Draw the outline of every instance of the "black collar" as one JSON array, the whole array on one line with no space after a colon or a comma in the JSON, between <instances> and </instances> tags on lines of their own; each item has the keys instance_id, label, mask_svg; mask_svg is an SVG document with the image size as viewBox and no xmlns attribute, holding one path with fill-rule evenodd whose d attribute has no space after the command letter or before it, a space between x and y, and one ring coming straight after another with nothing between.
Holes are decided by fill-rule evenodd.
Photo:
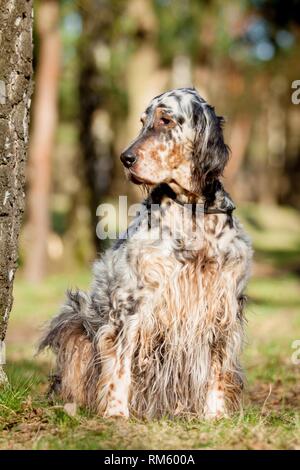
<instances>
[{"instance_id":1,"label":"black collar","mask_svg":"<svg viewBox=\"0 0 300 470\"><path fill-rule=\"evenodd\" d=\"M232 215L234 208L223 209L219 208L211 208L207 207L207 203L189 203L179 200L181 199L175 198L174 201L175 202L183 207L185 207L191 209L193 213L197 210L199 212L201 212L205 214L221 214Z\"/></svg>"},{"instance_id":2,"label":"black collar","mask_svg":"<svg viewBox=\"0 0 300 470\"><path fill-rule=\"evenodd\" d=\"M213 205L214 202L209 203L207 198L202 202L189 202L178 196L166 183L162 183L153 189L146 201L146 206L151 206L151 204L158 204L160 205L164 197L168 197L178 204L191 210L193 214L197 211L206 214L223 214L231 216L232 213L235 207L232 201L228 196L220 184L219 193L221 190L221 197L219 201L219 205L224 207L209 207L209 204Z\"/></svg>"}]
</instances>

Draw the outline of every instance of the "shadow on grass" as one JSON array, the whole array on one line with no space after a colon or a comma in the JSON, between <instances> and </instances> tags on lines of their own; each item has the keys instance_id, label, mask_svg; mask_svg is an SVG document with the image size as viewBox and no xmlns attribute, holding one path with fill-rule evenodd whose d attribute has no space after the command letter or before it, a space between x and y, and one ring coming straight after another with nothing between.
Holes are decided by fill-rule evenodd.
<instances>
[{"instance_id":1,"label":"shadow on grass","mask_svg":"<svg viewBox=\"0 0 300 470\"><path fill-rule=\"evenodd\" d=\"M295 299L288 299L290 300L282 299L283 300L278 299L274 299L258 297L257 298L254 294L248 296L248 297L249 308L255 308L255 306L259 306L272 308L294 308L299 307L299 300Z\"/></svg>"},{"instance_id":2,"label":"shadow on grass","mask_svg":"<svg viewBox=\"0 0 300 470\"><path fill-rule=\"evenodd\" d=\"M258 262L266 262L271 264L275 268L283 272L288 272L300 277L300 246L293 249L292 248L286 249L263 249L255 248L255 257Z\"/></svg>"},{"instance_id":3,"label":"shadow on grass","mask_svg":"<svg viewBox=\"0 0 300 470\"><path fill-rule=\"evenodd\" d=\"M247 397L247 401L253 406L260 408L262 412L276 412L289 411L293 412L300 409L300 384L295 383L286 385L282 380L279 379L272 383L267 383L257 382L248 390Z\"/></svg>"}]
</instances>

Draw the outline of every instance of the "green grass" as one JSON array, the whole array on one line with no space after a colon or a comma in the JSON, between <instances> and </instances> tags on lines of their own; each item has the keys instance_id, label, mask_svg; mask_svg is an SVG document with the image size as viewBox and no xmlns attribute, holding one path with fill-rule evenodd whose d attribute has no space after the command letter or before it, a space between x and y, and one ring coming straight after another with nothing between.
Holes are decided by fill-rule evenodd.
<instances>
[{"instance_id":1,"label":"green grass","mask_svg":"<svg viewBox=\"0 0 300 470\"><path fill-rule=\"evenodd\" d=\"M253 239L256 250L254 273L248 289L250 301L247 310L247 342L243 358L247 380L244 413L214 422L173 419L147 422L133 419L126 421L119 419L104 420L79 409L74 416L69 416L61 402L52 403L46 399L47 376L51 368L51 355L34 357L35 345L40 333L41 326L58 308L63 299L65 288L77 286L88 288L91 274L88 270L51 276L38 288L27 285L19 272L15 287L15 302L8 331L7 344L8 363L6 368L11 386L0 391L0 448L33 449L253 449L300 449L300 365L293 365L291 358L293 353L292 344L295 339L300 339L300 295L299 216L289 209L261 208L251 205L239 211Z\"/></svg>"}]
</instances>

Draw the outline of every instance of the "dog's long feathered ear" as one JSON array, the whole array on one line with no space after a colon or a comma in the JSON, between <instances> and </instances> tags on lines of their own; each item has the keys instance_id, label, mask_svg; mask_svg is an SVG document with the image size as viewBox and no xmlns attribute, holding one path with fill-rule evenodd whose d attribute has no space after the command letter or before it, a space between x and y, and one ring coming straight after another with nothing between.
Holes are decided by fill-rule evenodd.
<instances>
[{"instance_id":1,"label":"dog's long feathered ear","mask_svg":"<svg viewBox=\"0 0 300 470\"><path fill-rule=\"evenodd\" d=\"M221 175L229 159L229 147L225 144L222 130L224 119L215 114L214 108L205 103L199 103L195 102L193 109L193 117L196 134L194 143L193 164L193 185L195 191L200 192L204 189L207 184L211 184L213 180Z\"/></svg>"}]
</instances>

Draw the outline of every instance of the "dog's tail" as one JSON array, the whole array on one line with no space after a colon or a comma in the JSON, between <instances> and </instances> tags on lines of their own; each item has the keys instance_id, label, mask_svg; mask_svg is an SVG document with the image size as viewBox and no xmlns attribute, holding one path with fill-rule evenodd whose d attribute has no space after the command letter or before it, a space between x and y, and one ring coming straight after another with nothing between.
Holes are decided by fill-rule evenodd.
<instances>
[{"instance_id":1,"label":"dog's tail","mask_svg":"<svg viewBox=\"0 0 300 470\"><path fill-rule=\"evenodd\" d=\"M81 330L84 334L84 320L88 303L88 297L83 291L67 291L67 298L58 315L54 317L48 325L47 325L45 333L38 346L38 353L48 347L55 353L57 354L61 346L62 342L66 340L66 335L70 335L72 332Z\"/></svg>"},{"instance_id":2,"label":"dog's tail","mask_svg":"<svg viewBox=\"0 0 300 470\"><path fill-rule=\"evenodd\" d=\"M86 404L86 385L88 381L88 371L94 355L92 338L87 326L88 309L89 301L88 295L80 291L67 291L67 299L60 312L49 324L44 335L39 344L38 351L39 352L48 347L56 354L56 370L50 388L50 392L58 392L64 400L73 401L79 404Z\"/></svg>"}]
</instances>

